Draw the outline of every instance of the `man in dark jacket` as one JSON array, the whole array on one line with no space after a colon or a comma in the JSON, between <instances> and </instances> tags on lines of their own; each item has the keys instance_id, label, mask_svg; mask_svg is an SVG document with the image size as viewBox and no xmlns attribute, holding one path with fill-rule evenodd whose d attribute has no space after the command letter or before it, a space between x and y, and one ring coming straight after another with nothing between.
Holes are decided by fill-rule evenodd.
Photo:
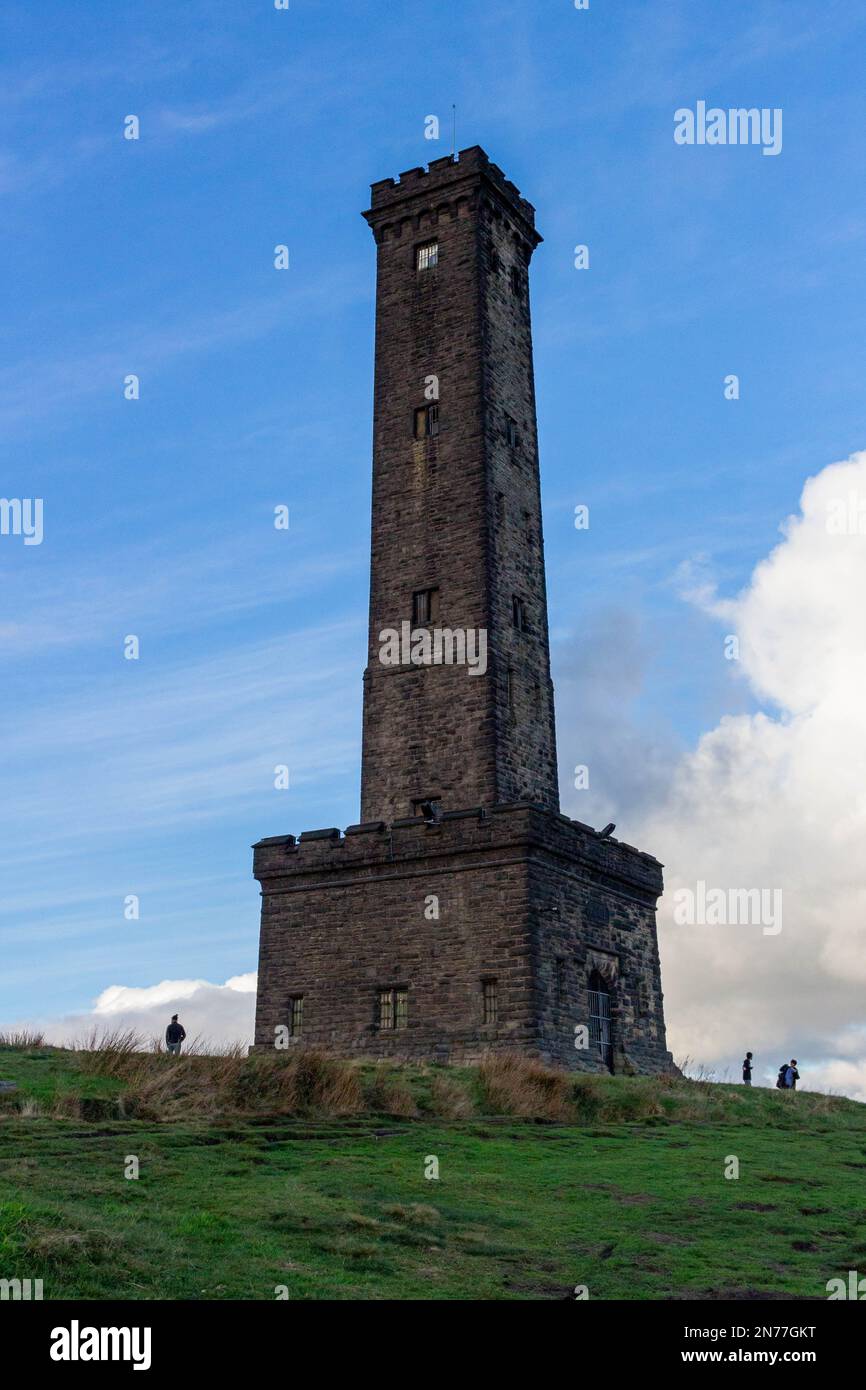
<instances>
[{"instance_id":1,"label":"man in dark jacket","mask_svg":"<svg viewBox=\"0 0 866 1390\"><path fill-rule=\"evenodd\" d=\"M753 1053L751 1051L747 1052L742 1064L742 1075L743 1083L748 1086L752 1086L752 1061Z\"/></svg>"},{"instance_id":2,"label":"man in dark jacket","mask_svg":"<svg viewBox=\"0 0 866 1390\"><path fill-rule=\"evenodd\" d=\"M165 1037L168 1053L174 1055L180 1055L181 1045L186 1036L185 1029L179 1024L177 1015L173 1015L170 1023L167 1028Z\"/></svg>"}]
</instances>

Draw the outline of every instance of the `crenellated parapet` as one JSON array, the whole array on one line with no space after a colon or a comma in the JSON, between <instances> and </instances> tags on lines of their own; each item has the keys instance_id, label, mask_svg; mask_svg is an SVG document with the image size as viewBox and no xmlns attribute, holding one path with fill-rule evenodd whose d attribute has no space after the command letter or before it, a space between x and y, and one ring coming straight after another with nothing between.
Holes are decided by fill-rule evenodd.
<instances>
[{"instance_id":1,"label":"crenellated parapet","mask_svg":"<svg viewBox=\"0 0 866 1390\"><path fill-rule=\"evenodd\" d=\"M535 226L535 209L480 146L473 146L456 156L445 156L431 162L426 169L420 166L406 171L396 179L390 178L371 184L371 207L363 215L371 227L377 242L413 238L427 230L434 231L441 220L451 220L475 212L488 219L507 217L522 248L524 260L528 263L534 249L542 239Z\"/></svg>"},{"instance_id":2,"label":"crenellated parapet","mask_svg":"<svg viewBox=\"0 0 866 1390\"><path fill-rule=\"evenodd\" d=\"M458 858L504 859L516 853L527 860L538 854L559 862L563 870L604 884L612 892L620 892L654 906L662 890L662 865L652 856L611 838L602 838L592 827L532 803L516 803L443 813L438 822L414 816L389 823L379 821L353 825L342 831L336 827L306 831L298 835L271 836L254 844L254 876L274 890L274 880L303 878L305 884L335 875L341 883L352 869L364 874L386 872L392 867L405 871L414 861L423 861L425 875L435 871L436 861L450 865Z\"/></svg>"}]
</instances>

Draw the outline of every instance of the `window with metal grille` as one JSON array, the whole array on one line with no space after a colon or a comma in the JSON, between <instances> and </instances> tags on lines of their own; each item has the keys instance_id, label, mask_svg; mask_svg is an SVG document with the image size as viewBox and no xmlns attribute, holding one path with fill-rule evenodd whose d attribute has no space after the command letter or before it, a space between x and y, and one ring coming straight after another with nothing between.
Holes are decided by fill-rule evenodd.
<instances>
[{"instance_id":1,"label":"window with metal grille","mask_svg":"<svg viewBox=\"0 0 866 1390\"><path fill-rule=\"evenodd\" d=\"M594 971L590 977L588 994L590 1046L609 1070L613 1071L613 1050L610 989L599 972Z\"/></svg>"},{"instance_id":2,"label":"window with metal grille","mask_svg":"<svg viewBox=\"0 0 866 1390\"><path fill-rule=\"evenodd\" d=\"M381 989L378 994L379 1016L379 1028L385 1030L390 1030L408 1027L408 990L404 988Z\"/></svg>"},{"instance_id":3,"label":"window with metal grille","mask_svg":"<svg viewBox=\"0 0 866 1390\"><path fill-rule=\"evenodd\" d=\"M488 1024L497 1022L498 1008L497 979L491 978L482 981L482 993L483 1023Z\"/></svg>"},{"instance_id":4,"label":"window with metal grille","mask_svg":"<svg viewBox=\"0 0 866 1390\"><path fill-rule=\"evenodd\" d=\"M438 263L438 242L431 242L417 248L417 259L416 264L419 271L429 269L435 267Z\"/></svg>"},{"instance_id":5,"label":"window with metal grille","mask_svg":"<svg viewBox=\"0 0 866 1390\"><path fill-rule=\"evenodd\" d=\"M412 598L412 622L415 627L424 627L436 622L439 616L439 591L437 587L413 592Z\"/></svg>"},{"instance_id":6,"label":"window with metal grille","mask_svg":"<svg viewBox=\"0 0 866 1390\"><path fill-rule=\"evenodd\" d=\"M297 1037L301 1036L303 1025L303 996L295 996L290 999L290 1015L289 1032L291 1037Z\"/></svg>"},{"instance_id":7,"label":"window with metal grille","mask_svg":"<svg viewBox=\"0 0 866 1390\"><path fill-rule=\"evenodd\" d=\"M420 440L425 438L438 436L439 430L439 407L437 403L433 403L415 409L413 430L415 439Z\"/></svg>"},{"instance_id":8,"label":"window with metal grille","mask_svg":"<svg viewBox=\"0 0 866 1390\"><path fill-rule=\"evenodd\" d=\"M521 631L527 631L526 606L524 600L515 594L512 598L512 618L514 627Z\"/></svg>"}]
</instances>

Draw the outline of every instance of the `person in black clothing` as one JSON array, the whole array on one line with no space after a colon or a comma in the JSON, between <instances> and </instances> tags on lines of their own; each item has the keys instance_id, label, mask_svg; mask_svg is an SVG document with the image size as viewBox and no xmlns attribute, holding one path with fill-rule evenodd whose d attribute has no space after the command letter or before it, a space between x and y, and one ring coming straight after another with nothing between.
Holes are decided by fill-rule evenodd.
<instances>
[{"instance_id":1,"label":"person in black clothing","mask_svg":"<svg viewBox=\"0 0 866 1390\"><path fill-rule=\"evenodd\" d=\"M742 1064L742 1075L743 1083L748 1086L752 1086L752 1061L753 1053L751 1051L747 1052Z\"/></svg>"},{"instance_id":2,"label":"person in black clothing","mask_svg":"<svg viewBox=\"0 0 866 1390\"><path fill-rule=\"evenodd\" d=\"M185 1030L178 1021L178 1015L173 1015L171 1021L166 1030L165 1038L168 1052L173 1055L180 1055L181 1045L186 1036Z\"/></svg>"}]
</instances>

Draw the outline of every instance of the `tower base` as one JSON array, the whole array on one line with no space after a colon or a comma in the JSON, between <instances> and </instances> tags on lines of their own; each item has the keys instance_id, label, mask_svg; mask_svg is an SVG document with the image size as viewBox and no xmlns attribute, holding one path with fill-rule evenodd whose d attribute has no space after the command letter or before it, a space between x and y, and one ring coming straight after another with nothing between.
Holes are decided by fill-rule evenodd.
<instances>
[{"instance_id":1,"label":"tower base","mask_svg":"<svg viewBox=\"0 0 866 1390\"><path fill-rule=\"evenodd\" d=\"M368 824L265 839L254 846L254 874L263 889L255 1049L305 1045L336 1053L406 1061L475 1062L488 1050L518 1050L572 1070L626 1073L675 1072L666 1044L654 908L662 889L661 865L654 858L618 841L602 839L589 827L529 802L447 812L437 824L420 819Z\"/></svg>"}]
</instances>

